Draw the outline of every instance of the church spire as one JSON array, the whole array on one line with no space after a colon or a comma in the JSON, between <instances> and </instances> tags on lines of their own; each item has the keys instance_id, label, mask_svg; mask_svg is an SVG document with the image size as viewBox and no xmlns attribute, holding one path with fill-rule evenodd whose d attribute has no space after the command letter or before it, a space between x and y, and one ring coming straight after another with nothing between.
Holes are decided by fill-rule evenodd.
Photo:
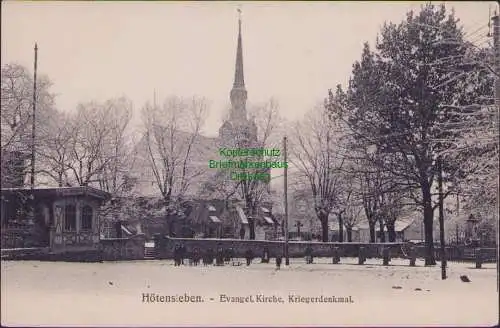
<instances>
[{"instance_id":1,"label":"church spire","mask_svg":"<svg viewBox=\"0 0 500 328\"><path fill-rule=\"evenodd\" d=\"M246 107L247 93L244 82L243 63L242 38L241 33L241 11L238 7L239 18L238 23L238 37L236 59L234 81L232 89L230 93L231 106L230 121L233 122L244 122L247 120L246 111Z\"/></svg>"},{"instance_id":2,"label":"church spire","mask_svg":"<svg viewBox=\"0 0 500 328\"><path fill-rule=\"evenodd\" d=\"M235 74L233 87L236 88L244 88L244 82L243 59L242 47L241 26L241 9L238 8L239 17L238 24L239 29L238 30L238 38L237 49L235 69Z\"/></svg>"}]
</instances>

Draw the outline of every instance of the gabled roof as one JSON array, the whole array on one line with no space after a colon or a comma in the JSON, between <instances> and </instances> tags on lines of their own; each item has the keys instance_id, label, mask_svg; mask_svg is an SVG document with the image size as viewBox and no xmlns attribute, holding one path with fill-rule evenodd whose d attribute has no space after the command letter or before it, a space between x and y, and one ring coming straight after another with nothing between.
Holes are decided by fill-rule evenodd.
<instances>
[{"instance_id":1,"label":"gabled roof","mask_svg":"<svg viewBox=\"0 0 500 328\"><path fill-rule=\"evenodd\" d=\"M225 202L222 200L193 200L191 203L193 207L191 211L188 216L188 219L194 221L201 221L217 223L222 223L221 217L225 210Z\"/></svg>"},{"instance_id":2,"label":"gabled roof","mask_svg":"<svg viewBox=\"0 0 500 328\"><path fill-rule=\"evenodd\" d=\"M330 231L337 231L339 230L339 226L338 221L339 220L335 219L331 221L330 221L328 225ZM353 232L354 231L356 231L360 230L360 227L356 225L352 227ZM344 230L346 230L346 228L344 225Z\"/></svg>"},{"instance_id":3,"label":"gabled roof","mask_svg":"<svg viewBox=\"0 0 500 328\"><path fill-rule=\"evenodd\" d=\"M396 220L395 225L395 231L398 232L404 231L406 229L412 224L415 222L415 219L406 218L402 219ZM367 230L369 229L369 227L368 223L364 222L358 225L359 230L360 229ZM380 231L380 226L378 222L375 226L375 231Z\"/></svg>"},{"instance_id":4,"label":"gabled roof","mask_svg":"<svg viewBox=\"0 0 500 328\"><path fill-rule=\"evenodd\" d=\"M79 186L75 187L59 187L41 188L37 188L33 189L35 196L44 197L50 197L57 196L61 197L68 196L88 196L96 198L103 200L107 200L111 198L110 194L102 190L95 188L87 186ZM31 194L31 188L27 187L23 187L19 188L1 188L1 194L4 195L27 194Z\"/></svg>"},{"instance_id":5,"label":"gabled roof","mask_svg":"<svg viewBox=\"0 0 500 328\"><path fill-rule=\"evenodd\" d=\"M237 205L236 207L236 211L238 216L238 218L242 224L249 224L248 219L241 206Z\"/></svg>"}]
</instances>

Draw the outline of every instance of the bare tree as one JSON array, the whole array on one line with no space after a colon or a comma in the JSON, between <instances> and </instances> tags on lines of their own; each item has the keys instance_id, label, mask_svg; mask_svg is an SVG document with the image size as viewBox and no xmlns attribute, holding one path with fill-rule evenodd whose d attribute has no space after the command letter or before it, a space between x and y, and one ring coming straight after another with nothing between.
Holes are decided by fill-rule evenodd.
<instances>
[{"instance_id":1,"label":"bare tree","mask_svg":"<svg viewBox=\"0 0 500 328\"><path fill-rule=\"evenodd\" d=\"M64 113L58 113L54 116L46 123L50 125L50 131L41 141L41 147L38 148L37 154L40 159L40 168L39 173L48 176L51 181L55 181L59 187L67 186L69 179L68 175L70 156L70 143L73 136L73 132L72 127L73 123L68 115Z\"/></svg>"},{"instance_id":2,"label":"bare tree","mask_svg":"<svg viewBox=\"0 0 500 328\"><path fill-rule=\"evenodd\" d=\"M344 214L343 223L346 229L347 237L347 242L352 242L352 233L354 228L358 225L361 220L361 215L363 211L363 207L360 201L356 199L351 199L347 205Z\"/></svg>"},{"instance_id":3,"label":"bare tree","mask_svg":"<svg viewBox=\"0 0 500 328\"><path fill-rule=\"evenodd\" d=\"M251 108L251 117L257 129L257 140L252 146L256 148L271 148L280 149L281 145L279 135L279 130L281 122L279 112L279 105L274 99L270 99L267 103ZM236 181L239 186L239 197L245 201L246 207L249 215L252 219L256 214L257 208L262 202L270 200L270 188L269 181L263 181L256 179ZM252 158L252 160L263 161L269 161L274 162L278 158L264 155ZM254 169L249 169L249 171L257 174L270 173L270 168L258 168ZM255 235L255 225L251 223L250 235L250 239L254 239Z\"/></svg>"},{"instance_id":4,"label":"bare tree","mask_svg":"<svg viewBox=\"0 0 500 328\"><path fill-rule=\"evenodd\" d=\"M56 128L52 137L47 140L49 152L44 155L48 160L54 164L50 169L54 172L58 172L58 177L63 174L67 177L65 185L95 185L113 194L117 193L121 187L123 174L128 170L125 163L129 159L125 136L125 131L130 121L132 108L130 101L125 98L107 100L103 103L93 101L79 104L77 112L71 115Z\"/></svg>"},{"instance_id":5,"label":"bare tree","mask_svg":"<svg viewBox=\"0 0 500 328\"><path fill-rule=\"evenodd\" d=\"M33 98L33 80L32 73L26 68L20 65L14 64L7 64L1 68L1 129L2 175L2 186L12 185L15 179L15 185L23 185L28 166L26 163L27 156L31 151L32 104ZM38 89L36 100L37 104L36 128L37 137L34 143L37 147L39 142L47 132L46 121L55 113L54 104L54 95L50 92L51 82L46 76L42 75L37 79Z\"/></svg>"},{"instance_id":6,"label":"bare tree","mask_svg":"<svg viewBox=\"0 0 500 328\"><path fill-rule=\"evenodd\" d=\"M179 213L178 205L187 192L191 184L206 172L208 164L204 161L199 162L199 154L207 147L202 144L203 137L200 133L206 118L208 107L205 99L195 97L188 99L171 96L165 100L162 106L152 106L148 103L144 106L143 111L144 136L140 143L140 147L144 147L147 160L144 164L151 173L155 186L158 190L165 207L167 218ZM169 229L172 234L172 224Z\"/></svg>"},{"instance_id":7,"label":"bare tree","mask_svg":"<svg viewBox=\"0 0 500 328\"><path fill-rule=\"evenodd\" d=\"M345 178L343 169L346 164L345 154L343 152L343 148L340 144L344 131L342 126L338 121L330 120L328 114L322 106L317 106L314 110L309 113L304 121L296 124L293 130L293 135L291 139L291 162L298 171L300 176L309 184L314 201L314 208L317 216L321 223L322 231L322 241L328 241L328 217L338 203L338 192L342 187L343 179Z\"/></svg>"},{"instance_id":8,"label":"bare tree","mask_svg":"<svg viewBox=\"0 0 500 328\"><path fill-rule=\"evenodd\" d=\"M232 173L254 174L263 177L265 173L270 175L270 167L259 165L259 167L245 168L240 168L233 171L224 169L217 171L212 180L207 182L201 192L203 193L212 192L212 195L218 195L227 201L230 197L241 201L245 203L246 213L249 217L250 233L250 239L255 239L255 225L254 218L257 212L258 205L271 200L270 193L270 182L265 179L250 178L246 179L233 179ZM224 136L220 143L222 147L247 149L252 148L281 149L281 134L284 120L280 117L279 110L279 105L276 100L272 99L263 104L259 104L250 107L250 119L244 122L241 130L233 129L233 134ZM244 162L275 162L282 158L266 154L256 156L247 156L238 158ZM223 161L227 158L221 158Z\"/></svg>"}]
</instances>

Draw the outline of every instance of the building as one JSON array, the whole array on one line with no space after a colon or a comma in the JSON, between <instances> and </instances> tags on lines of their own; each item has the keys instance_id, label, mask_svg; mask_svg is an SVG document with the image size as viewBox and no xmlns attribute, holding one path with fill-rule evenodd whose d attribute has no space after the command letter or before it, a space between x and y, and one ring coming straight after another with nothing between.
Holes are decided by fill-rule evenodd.
<instances>
[{"instance_id":1,"label":"building","mask_svg":"<svg viewBox=\"0 0 500 328\"><path fill-rule=\"evenodd\" d=\"M271 238L274 234L268 226L274 226L278 223L271 218L272 223L264 218L270 218L261 211L270 206L257 206L257 213L243 220L236 207L223 209L219 208L219 197L213 195L203 187L207 182L233 179L231 173L237 170L223 169L211 169L207 166L210 160L226 160L221 158L218 149L223 147L230 148L250 148L259 147L258 130L254 119L249 119L246 106L248 95L245 85L243 59L243 48L241 28L241 19L238 20L238 30L234 79L230 93L231 106L229 115L219 129L219 137L213 138L199 135L191 151L192 156L186 168L187 175L198 172L188 185L182 186L175 185L171 195L183 194L184 198L194 199L193 211L189 213L187 221L179 220L175 230L177 235L227 236L234 234L234 229L238 231L235 236L240 236L239 230L247 232L243 235L248 238L250 230L255 231L255 238ZM146 152L147 145L144 137L137 146L137 168L138 184L136 190L141 196L150 197L159 197L160 193L156 181L156 175L150 167L149 158L150 154ZM189 133L181 131L175 131L175 140L168 140L164 143L177 147L191 138ZM208 215L205 202L199 199L212 200L215 210L214 215ZM241 217L236 222L239 228L229 229L235 217ZM257 182L265 184L265 192L270 193L269 182ZM187 227L188 221L194 224L190 233ZM179 226L184 226L182 234L179 231ZM203 229L198 225L204 223ZM160 160L159 154L155 162ZM254 157L247 160L256 160ZM221 222L215 220L216 216ZM244 206L240 206L243 211Z\"/></svg>"},{"instance_id":2,"label":"building","mask_svg":"<svg viewBox=\"0 0 500 328\"><path fill-rule=\"evenodd\" d=\"M187 216L188 226L193 230L192 237L207 238L219 238L250 239L250 224L254 224L255 236L255 240L269 240L276 239L280 233L279 229L280 225L279 219L275 217L272 212L272 204L266 203L259 207L254 217L249 217L244 208L242 202L234 200L198 200L192 201L192 207Z\"/></svg>"},{"instance_id":3,"label":"building","mask_svg":"<svg viewBox=\"0 0 500 328\"><path fill-rule=\"evenodd\" d=\"M37 188L33 190L26 188L1 188L1 215L2 237L2 248L47 247L53 252L73 252L97 250L99 245L101 224L100 219L100 209L103 202L109 199L109 193L90 187L66 187L62 188ZM26 219L30 217L32 205L36 211L32 221ZM34 199L32 204L30 199Z\"/></svg>"},{"instance_id":4,"label":"building","mask_svg":"<svg viewBox=\"0 0 500 328\"><path fill-rule=\"evenodd\" d=\"M423 226L421 222L417 219L407 217L400 219L396 220L395 224L396 242L409 241L419 241L423 240ZM359 231L359 242L370 242L370 232L369 227L367 223L363 223L358 225ZM381 241L380 226L377 222L375 227L376 239L377 242ZM385 241L389 241L389 238L386 226L384 232Z\"/></svg>"},{"instance_id":5,"label":"building","mask_svg":"<svg viewBox=\"0 0 500 328\"><path fill-rule=\"evenodd\" d=\"M333 218L329 223L329 240L333 242L341 241L340 240L340 232L339 228L338 219L337 218ZM350 233L351 233L350 240L352 242L360 242L361 240L361 231L360 226L357 225L353 226ZM343 239L344 243L349 241L349 234L348 230L344 225L343 230Z\"/></svg>"}]
</instances>

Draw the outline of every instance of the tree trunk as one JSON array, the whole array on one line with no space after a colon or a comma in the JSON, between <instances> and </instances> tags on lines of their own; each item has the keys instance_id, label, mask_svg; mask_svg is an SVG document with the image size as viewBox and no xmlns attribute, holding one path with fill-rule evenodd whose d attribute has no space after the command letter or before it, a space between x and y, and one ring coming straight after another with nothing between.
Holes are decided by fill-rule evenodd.
<instances>
[{"instance_id":1,"label":"tree trunk","mask_svg":"<svg viewBox=\"0 0 500 328\"><path fill-rule=\"evenodd\" d=\"M425 265L435 265L436 263L434 254L433 235L433 214L431 193L431 189L430 184L428 184L426 180L425 182L421 184L423 198L424 208L424 232L426 248L427 252L426 251Z\"/></svg>"},{"instance_id":2,"label":"tree trunk","mask_svg":"<svg viewBox=\"0 0 500 328\"><path fill-rule=\"evenodd\" d=\"M375 243L376 241L376 233L375 229L376 221L369 221L369 227L370 239L370 243Z\"/></svg>"},{"instance_id":3,"label":"tree trunk","mask_svg":"<svg viewBox=\"0 0 500 328\"><path fill-rule=\"evenodd\" d=\"M174 220L171 215L167 216L167 220L168 234L170 237L175 237L175 231Z\"/></svg>"},{"instance_id":4,"label":"tree trunk","mask_svg":"<svg viewBox=\"0 0 500 328\"><path fill-rule=\"evenodd\" d=\"M328 242L329 233L328 220L328 214L319 214L318 217L321 223L322 235L322 241L324 242Z\"/></svg>"},{"instance_id":5,"label":"tree trunk","mask_svg":"<svg viewBox=\"0 0 500 328\"><path fill-rule=\"evenodd\" d=\"M255 240L255 219L253 217L249 217L251 218L248 218L249 224L249 239L251 240Z\"/></svg>"},{"instance_id":6,"label":"tree trunk","mask_svg":"<svg viewBox=\"0 0 500 328\"><path fill-rule=\"evenodd\" d=\"M340 213L336 216L338 216L339 234L339 242L344 242L343 233L343 222L342 213Z\"/></svg>"},{"instance_id":7,"label":"tree trunk","mask_svg":"<svg viewBox=\"0 0 500 328\"><path fill-rule=\"evenodd\" d=\"M58 176L58 187L63 187L63 173L59 173Z\"/></svg>"},{"instance_id":8,"label":"tree trunk","mask_svg":"<svg viewBox=\"0 0 500 328\"><path fill-rule=\"evenodd\" d=\"M347 240L348 242L352 242L352 227L348 227L346 228L347 236Z\"/></svg>"},{"instance_id":9,"label":"tree trunk","mask_svg":"<svg viewBox=\"0 0 500 328\"><path fill-rule=\"evenodd\" d=\"M396 242L396 236L395 227L395 223L393 222L388 222L386 223L388 234L389 243L390 242Z\"/></svg>"},{"instance_id":10,"label":"tree trunk","mask_svg":"<svg viewBox=\"0 0 500 328\"><path fill-rule=\"evenodd\" d=\"M384 223L382 218L381 218L377 221L379 221L380 235L380 241L381 243L385 243L385 238Z\"/></svg>"}]
</instances>

